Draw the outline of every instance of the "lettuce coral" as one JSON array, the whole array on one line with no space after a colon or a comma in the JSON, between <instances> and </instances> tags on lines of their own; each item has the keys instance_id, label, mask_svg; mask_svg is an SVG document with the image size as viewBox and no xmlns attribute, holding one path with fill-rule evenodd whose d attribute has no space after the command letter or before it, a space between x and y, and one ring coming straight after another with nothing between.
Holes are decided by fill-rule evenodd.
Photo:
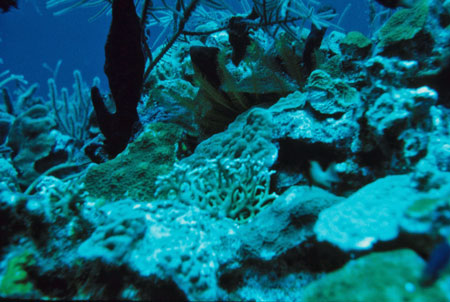
<instances>
[{"instance_id":1,"label":"lettuce coral","mask_svg":"<svg viewBox=\"0 0 450 302\"><path fill-rule=\"evenodd\" d=\"M429 9L428 0L422 0L412 8L408 9L402 9L396 12L380 30L379 33L380 45L384 47L386 46L390 46L400 41L403 41L411 39L425 27Z\"/></svg>"}]
</instances>

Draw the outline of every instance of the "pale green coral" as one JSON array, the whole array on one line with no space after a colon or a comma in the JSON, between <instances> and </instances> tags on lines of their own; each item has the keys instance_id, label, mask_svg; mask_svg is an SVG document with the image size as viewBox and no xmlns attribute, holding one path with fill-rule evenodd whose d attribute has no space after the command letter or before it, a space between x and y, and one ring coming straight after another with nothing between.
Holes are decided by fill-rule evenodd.
<instances>
[{"instance_id":1,"label":"pale green coral","mask_svg":"<svg viewBox=\"0 0 450 302\"><path fill-rule=\"evenodd\" d=\"M380 46L384 47L389 46L397 42L411 39L424 28L427 18L429 10L428 0L422 0L412 8L408 9L402 9L396 12L380 30L378 36L380 40Z\"/></svg>"},{"instance_id":2,"label":"pale green coral","mask_svg":"<svg viewBox=\"0 0 450 302\"><path fill-rule=\"evenodd\" d=\"M351 44L356 46L359 48L363 48L367 47L371 45L371 41L360 32L356 31L350 31L341 42L341 44Z\"/></svg>"},{"instance_id":3,"label":"pale green coral","mask_svg":"<svg viewBox=\"0 0 450 302\"><path fill-rule=\"evenodd\" d=\"M170 174L157 178L158 189L155 195L159 198L170 198L177 199L185 203L197 205L201 208L206 209L215 215L228 217L240 223L246 222L252 218L277 197L276 193L269 193L270 175L275 172L266 169L261 161L255 161L248 157L244 159L235 159L220 157L213 159L203 159L197 163L195 168L187 164L176 164L174 169Z\"/></svg>"},{"instance_id":4,"label":"pale green coral","mask_svg":"<svg viewBox=\"0 0 450 302\"><path fill-rule=\"evenodd\" d=\"M362 58L366 57L369 53L372 45L371 41L361 33L356 31L350 31L346 36L340 43L340 49L342 53L350 57L357 58Z\"/></svg>"},{"instance_id":5,"label":"pale green coral","mask_svg":"<svg viewBox=\"0 0 450 302\"><path fill-rule=\"evenodd\" d=\"M421 198L417 200L409 206L406 210L406 214L411 217L418 218L422 218L429 217L441 206L450 206L450 200L449 196L444 198Z\"/></svg>"},{"instance_id":6,"label":"pale green coral","mask_svg":"<svg viewBox=\"0 0 450 302\"><path fill-rule=\"evenodd\" d=\"M411 250L404 249L394 251L379 253L373 253L355 260L350 261L342 268L325 276L321 279L309 284L304 291L304 302L321 301L334 301L339 302L350 301L354 302L379 301L408 301L412 302L427 301L448 301L442 281L436 282L433 286L427 287L422 287L420 283L422 271L425 265L424 260Z\"/></svg>"}]
</instances>

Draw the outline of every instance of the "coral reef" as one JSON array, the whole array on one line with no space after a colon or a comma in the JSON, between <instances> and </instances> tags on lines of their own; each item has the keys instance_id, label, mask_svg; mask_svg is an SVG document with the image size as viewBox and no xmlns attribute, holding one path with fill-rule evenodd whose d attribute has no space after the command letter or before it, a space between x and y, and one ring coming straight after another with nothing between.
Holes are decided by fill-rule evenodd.
<instances>
[{"instance_id":1,"label":"coral reef","mask_svg":"<svg viewBox=\"0 0 450 302\"><path fill-rule=\"evenodd\" d=\"M198 301L449 301L450 185L450 118L448 81L450 50L450 1L433 0L381 2L397 10L388 11L371 0L373 26L370 34L344 30L333 24L334 10L320 8L316 1L253 0L241 15L234 13L226 0L163 1L160 8L149 1L137 1L140 18L131 0L114 0L105 71L109 76L112 99L104 98L97 87L92 89L92 99L103 136L95 128L80 73L75 72L75 94L71 98L65 88L58 94L54 79L49 81L49 98L35 98L36 87L8 71L0 74L3 101L0 114L0 298L14 299ZM166 43L155 50L146 45L142 31L161 25ZM51 0L49 4L102 5L106 12L110 7L102 1ZM116 23L124 12L130 23ZM103 144L112 159L98 151ZM139 121L142 127L134 133L133 124ZM132 26L132 34L125 31L126 24Z\"/></svg>"}]
</instances>

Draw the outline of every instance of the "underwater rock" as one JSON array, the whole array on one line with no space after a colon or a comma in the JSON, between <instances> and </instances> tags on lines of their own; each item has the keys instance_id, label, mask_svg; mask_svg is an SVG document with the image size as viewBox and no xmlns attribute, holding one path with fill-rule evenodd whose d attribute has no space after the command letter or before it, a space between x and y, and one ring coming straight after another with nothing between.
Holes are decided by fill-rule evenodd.
<instances>
[{"instance_id":1,"label":"underwater rock","mask_svg":"<svg viewBox=\"0 0 450 302\"><path fill-rule=\"evenodd\" d=\"M360 109L362 103L360 95L356 89L351 86L344 80L338 78L334 78L324 71L317 69L309 76L305 87L309 94L310 99L308 100L308 104L318 113L339 118L339 115L348 112L354 112L356 114L362 110Z\"/></svg>"},{"instance_id":2,"label":"underwater rock","mask_svg":"<svg viewBox=\"0 0 450 302\"><path fill-rule=\"evenodd\" d=\"M267 261L279 257L288 250L305 243L314 236L313 227L320 212L325 209L343 200L344 199L317 187L299 186L292 186L248 223L240 227L239 234L245 241L242 250L244 257L255 258Z\"/></svg>"},{"instance_id":3,"label":"underwater rock","mask_svg":"<svg viewBox=\"0 0 450 302\"><path fill-rule=\"evenodd\" d=\"M81 185L69 182L64 182L59 179L52 176L46 176L41 179L36 186L37 190L36 194L32 195L27 195L9 189L2 182L1 207L0 216L7 217L11 228L8 232L9 236L18 236L27 237L27 240L32 239L36 245L45 245L51 246L60 244L64 241L69 241L71 238L64 233L64 240L60 240L62 230L67 230L69 221L73 220L79 214L79 210L84 201L81 195ZM56 240L48 242L49 238Z\"/></svg>"},{"instance_id":4,"label":"underwater rock","mask_svg":"<svg viewBox=\"0 0 450 302\"><path fill-rule=\"evenodd\" d=\"M226 218L217 219L208 211L203 210L194 205L186 205L177 201L163 200L155 200L150 203L137 202L129 199L115 202L101 207L95 217L96 230L81 245L78 252L83 262L83 269L95 275L107 269L111 271L110 275L121 274L124 281L134 285L138 296L142 299L152 299L152 294L162 284L167 284L170 293L180 292L189 300L233 300L232 295L239 288L253 285L243 276L248 275L264 279L267 273L262 269L258 271L258 266L269 267L281 274L287 274L279 265L306 254L301 243L311 239L313 224L320 210L339 201L339 198L318 188L299 187L291 190L272 207L265 209L261 217L239 227L233 220ZM269 217L273 224L269 232L260 221ZM114 299L123 295L127 284L121 284ZM303 264L312 267L319 266L320 259L316 259L314 263ZM252 295L258 295L264 292L263 288L256 289ZM90 284L91 290L96 291L96 286L105 286L100 284ZM291 210L295 208L296 215L292 216ZM302 200L306 194L306 201ZM249 240L242 240L248 236Z\"/></svg>"},{"instance_id":5,"label":"underwater rock","mask_svg":"<svg viewBox=\"0 0 450 302\"><path fill-rule=\"evenodd\" d=\"M25 231L26 229L25 222L21 219L20 215L17 211L17 204L21 203L17 197L17 190L11 189L9 187L5 182L0 182L0 232L3 234L0 238L0 248L4 248L13 241L13 239L17 234Z\"/></svg>"},{"instance_id":6,"label":"underwater rock","mask_svg":"<svg viewBox=\"0 0 450 302\"><path fill-rule=\"evenodd\" d=\"M430 108L437 103L437 93L433 90L427 87L421 87L417 89L394 89L381 95L371 106L365 114L364 136L361 139L365 146L364 152L378 152L381 160L381 158L389 159L393 157L397 159L397 165L391 165L390 168L397 172L405 172L410 171L413 163L418 161L422 157L426 155L428 136L426 133L432 129L432 121L430 118ZM398 165L399 161L403 164Z\"/></svg>"},{"instance_id":7,"label":"underwater rock","mask_svg":"<svg viewBox=\"0 0 450 302\"><path fill-rule=\"evenodd\" d=\"M10 190L2 183L0 183L1 190L0 193L0 229L5 235L0 241L2 244L11 240L14 245L18 243L13 241L22 238L22 247L26 241L28 247L35 246L40 248L43 253L50 250L55 251L55 255L58 255L63 243L69 241L66 233L62 234L65 230L65 225L70 218L69 214L74 212L66 213L63 218L62 203L63 201L67 206L72 205L70 201L78 202L78 199L73 197L70 190L63 190L58 197L53 193L59 190L51 186L42 188L38 194L28 195ZM60 200L61 195L65 197Z\"/></svg>"},{"instance_id":8,"label":"underwater rock","mask_svg":"<svg viewBox=\"0 0 450 302\"><path fill-rule=\"evenodd\" d=\"M139 274L132 279L138 278L139 282L135 283L141 293L150 293L146 298L152 300L151 292L157 289L160 284L172 284L169 292L180 292L185 294L188 300L217 300L224 299L224 291L219 287L218 270L222 261L229 261L236 258L236 250L239 246L240 242L236 235L236 229L231 220L213 221L208 214L192 206L188 207L180 203L160 200L149 203L141 203L130 200L123 200L100 208L108 217L101 222L91 237L80 246L80 256L89 261L84 265L92 265L97 262L102 266L118 267L125 264L130 270L127 274Z\"/></svg>"},{"instance_id":9,"label":"underwater rock","mask_svg":"<svg viewBox=\"0 0 450 302\"><path fill-rule=\"evenodd\" d=\"M439 189L428 192L423 192L418 190L412 174L406 175L387 176L365 186L351 195L344 201L321 212L314 229L319 241L326 241L335 245L344 251L370 250L377 243L399 241L397 244L417 249L424 253L428 252L429 247L425 240L414 240L406 241L398 239L399 235L405 232L413 235L430 236L430 224L419 223L418 219L412 219L406 215L408 209L419 199L439 198L443 195L448 194L450 189L449 173L445 174L446 179Z\"/></svg>"},{"instance_id":10,"label":"underwater rock","mask_svg":"<svg viewBox=\"0 0 450 302\"><path fill-rule=\"evenodd\" d=\"M238 116L234 122L229 125L227 130L212 136L198 145L193 155L185 159L186 163L195 165L197 157L207 158L211 159L219 157L232 158L239 158L244 159L249 157L256 161L261 161L265 167L269 168L273 165L277 158L278 152L276 146L272 141L273 121L271 113L265 109L259 108L254 108L249 111Z\"/></svg>"},{"instance_id":11,"label":"underwater rock","mask_svg":"<svg viewBox=\"0 0 450 302\"><path fill-rule=\"evenodd\" d=\"M295 140L299 140L310 144L319 143L328 145L332 145L336 149L341 149L352 150L352 143L356 140L359 129L359 125L356 121L362 113L358 110L361 100L358 92L343 81L339 80L333 80L327 73L317 70L313 72L308 80L308 93L295 92L284 98L282 98L268 110L274 115L274 139L280 139L287 138ZM339 127L334 125L339 123ZM339 132L334 130L339 128Z\"/></svg>"},{"instance_id":12,"label":"underwater rock","mask_svg":"<svg viewBox=\"0 0 450 302\"><path fill-rule=\"evenodd\" d=\"M374 56L365 62L364 67L367 74L367 82L366 87L371 87L371 93L367 93L371 100L378 97L383 93L388 91L390 87L395 87L402 88L409 87L418 80L419 62L415 60L401 60L398 58L388 58L381 56Z\"/></svg>"},{"instance_id":13,"label":"underwater rock","mask_svg":"<svg viewBox=\"0 0 450 302\"><path fill-rule=\"evenodd\" d=\"M399 141L403 144L402 150L399 159L405 162L408 167L412 165L425 156L426 156L429 143L429 134L426 130L422 129L407 129L398 137Z\"/></svg>"},{"instance_id":14,"label":"underwater rock","mask_svg":"<svg viewBox=\"0 0 450 302\"><path fill-rule=\"evenodd\" d=\"M344 161L361 150L359 138L360 127L357 120L363 115L360 105L361 101L359 93L343 81L338 79L334 80L325 72L316 69L310 76L307 92L303 93L297 91L284 98L280 99L277 103L269 108L274 120L273 138L279 143L279 158L276 165L276 185L283 187L300 183L307 184L311 182L310 167L310 161L318 161L324 170L333 162L338 163ZM353 177L359 184L370 181L367 178L369 174L364 177L360 174L361 170L354 167L352 172L349 168L344 172L349 177ZM351 184L344 180L343 184ZM351 187L357 184L352 182Z\"/></svg>"},{"instance_id":15,"label":"underwater rock","mask_svg":"<svg viewBox=\"0 0 450 302\"><path fill-rule=\"evenodd\" d=\"M413 177L417 187L420 191L428 191L440 187L446 183L446 173L450 171L448 168L450 163L450 150L448 147L448 140L441 141L440 136L431 135L428 143L427 154L415 164L413 172Z\"/></svg>"},{"instance_id":16,"label":"underwater rock","mask_svg":"<svg viewBox=\"0 0 450 302\"><path fill-rule=\"evenodd\" d=\"M367 111L366 116L368 124L376 136L382 138L389 134L389 136L397 136L403 131L407 129L412 125L419 124L419 120L423 125L421 128L426 130L430 128L431 120L424 124L425 117L429 116L431 106L435 105L437 100L437 93L428 87L422 87L417 89L405 89L393 90L392 92L381 95L375 102L371 108Z\"/></svg>"},{"instance_id":17,"label":"underwater rock","mask_svg":"<svg viewBox=\"0 0 450 302\"><path fill-rule=\"evenodd\" d=\"M429 60L433 61L433 66L420 70L417 75L417 79L413 81L419 85L425 85L430 87L434 89L438 92L439 96L438 104L442 104L444 106L448 108L450 107L450 86L448 85L450 76L450 53L448 47L441 49L440 55L432 58ZM448 45L450 45L450 30L449 33L449 40Z\"/></svg>"},{"instance_id":18,"label":"underwater rock","mask_svg":"<svg viewBox=\"0 0 450 302\"><path fill-rule=\"evenodd\" d=\"M448 30L449 23L448 25L450 14L450 0L444 0L443 5L444 10L445 10L442 14L444 17L441 19L445 19L447 20L447 24L444 24L448 27L446 27Z\"/></svg>"},{"instance_id":19,"label":"underwater rock","mask_svg":"<svg viewBox=\"0 0 450 302\"><path fill-rule=\"evenodd\" d=\"M146 221L143 213L139 211L133 211L131 207L124 207L123 202L117 204L104 206L102 210L106 212L108 210L110 211L105 219L99 223L91 237L82 243L78 249L78 254L82 257L88 260L92 260L99 259L106 264L121 266L125 262L130 255L130 250L136 242L143 238L146 227Z\"/></svg>"},{"instance_id":20,"label":"underwater rock","mask_svg":"<svg viewBox=\"0 0 450 302\"><path fill-rule=\"evenodd\" d=\"M84 196L82 197L84 185L77 182L64 181L58 178L51 176L45 176L40 179L36 186L37 195L39 198L40 207L39 211L43 211L45 215L45 220L55 224L63 223L71 220L75 217L78 217L80 213L80 209L84 202ZM34 208L36 204L33 207L33 202L29 202L27 205L30 209Z\"/></svg>"},{"instance_id":21,"label":"underwater rock","mask_svg":"<svg viewBox=\"0 0 450 302\"><path fill-rule=\"evenodd\" d=\"M372 301L449 301L446 292L446 287L443 282L438 282L434 286L425 288L420 285L421 274L425 264L422 258L413 251L408 249L403 249L386 252L373 253L351 261L342 268L326 275L320 279L309 284L304 290L304 302L321 301L353 301L357 302Z\"/></svg>"},{"instance_id":22,"label":"underwater rock","mask_svg":"<svg viewBox=\"0 0 450 302\"><path fill-rule=\"evenodd\" d=\"M438 171L450 172L450 138L448 135L448 131L450 123L450 109L440 106L432 106L430 112L430 118L432 121L432 127L433 131L428 133L429 142L427 148L427 156L428 160L434 164L429 166Z\"/></svg>"},{"instance_id":23,"label":"underwater rock","mask_svg":"<svg viewBox=\"0 0 450 302\"><path fill-rule=\"evenodd\" d=\"M398 218L413 200L410 199L417 194L416 190L410 187L410 177L402 175L403 176L390 176L378 180L364 187L349 197L344 201L321 212L318 220L314 228L319 241L329 241L343 250L354 250L369 249L379 240L384 241L393 240L398 236L399 230L399 223Z\"/></svg>"},{"instance_id":24,"label":"underwater rock","mask_svg":"<svg viewBox=\"0 0 450 302\"><path fill-rule=\"evenodd\" d=\"M450 222L449 216L450 212L450 192L447 186L443 185L443 189L439 188L436 194L430 192L426 196L418 197L406 208L402 222L402 228L408 232L412 233L427 232L429 237L433 239L420 250L422 252L426 255L431 255L433 244L440 243L438 242L450 238L450 230L448 226ZM448 173L445 175L441 175L444 181L448 181ZM429 279L434 279L434 277L429 275ZM440 268L435 267L435 271ZM437 270L433 273L437 274Z\"/></svg>"}]
</instances>

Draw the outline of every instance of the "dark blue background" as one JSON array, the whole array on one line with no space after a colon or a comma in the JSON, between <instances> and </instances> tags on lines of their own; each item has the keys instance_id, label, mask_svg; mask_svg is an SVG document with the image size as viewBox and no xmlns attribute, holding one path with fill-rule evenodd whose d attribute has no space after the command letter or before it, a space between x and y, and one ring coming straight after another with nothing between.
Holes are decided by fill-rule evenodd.
<instances>
[{"instance_id":1,"label":"dark blue background","mask_svg":"<svg viewBox=\"0 0 450 302\"><path fill-rule=\"evenodd\" d=\"M72 88L73 81L73 70L77 69L81 70L84 81L90 85L94 76L101 76L102 86L107 87L107 80L103 73L104 47L109 26L109 17L104 16L92 22L88 22L89 17L94 15L97 9L76 9L62 16L55 16L45 8L45 1L39 0L33 0L39 7L40 15L30 0L19 2L19 10L14 9L8 13L0 14L0 55L4 62L0 67L0 71L7 69L16 74L22 74L31 83L38 82L40 86L37 94L46 96L48 92L47 81L53 74L41 66L45 62L54 69L58 60L62 58L62 64L56 80L59 89L63 86Z\"/></svg>"},{"instance_id":2,"label":"dark blue background","mask_svg":"<svg viewBox=\"0 0 450 302\"><path fill-rule=\"evenodd\" d=\"M0 14L0 56L3 60L3 64L0 64L0 72L7 69L16 74L22 74L31 83L39 83L40 87L37 94L43 96L48 95L47 79L53 75L41 65L45 62L54 68L59 58L63 60L57 79L57 84L59 89L64 86L71 89L73 82L73 70L77 69L81 71L84 81L91 85L93 77L100 76L102 84L102 89L108 90L107 80L103 72L104 56L104 46L111 16L107 15L102 16L92 22L88 21L100 8L79 8L60 16L53 16L54 10L50 11L46 9L44 0L19 0L19 10L13 9L9 13ZM338 12L342 12L349 2L353 5L345 16L341 25L346 31L357 30L367 33L367 1L357 0L347 1L321 1L330 4L336 8Z\"/></svg>"}]
</instances>

